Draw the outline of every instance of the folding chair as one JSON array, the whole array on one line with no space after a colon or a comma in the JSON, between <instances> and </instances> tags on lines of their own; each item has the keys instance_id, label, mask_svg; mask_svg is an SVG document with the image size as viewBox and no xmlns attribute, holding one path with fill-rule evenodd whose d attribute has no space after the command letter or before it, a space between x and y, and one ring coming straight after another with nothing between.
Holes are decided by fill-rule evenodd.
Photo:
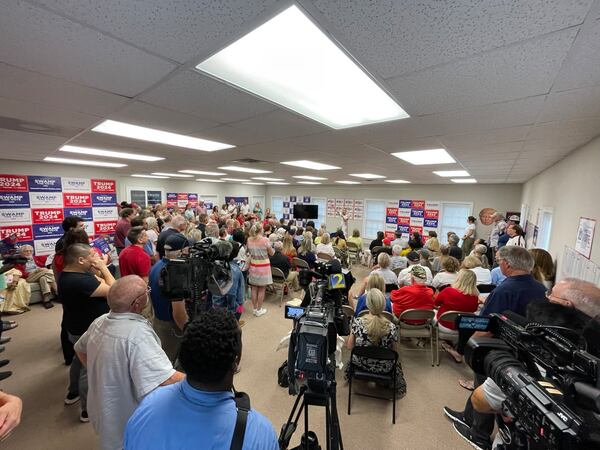
<instances>
[{"instance_id":1,"label":"folding chair","mask_svg":"<svg viewBox=\"0 0 600 450\"><path fill-rule=\"evenodd\" d=\"M439 349L440 340L450 341L455 344L458 340L459 336L457 330L448 331L440 329L439 324L440 321L455 322L458 316L458 315L467 316L475 316L475 314L466 312L454 311L447 311L440 316L437 320L435 324L436 344L436 365L440 366Z\"/></svg>"},{"instance_id":2,"label":"folding chair","mask_svg":"<svg viewBox=\"0 0 600 450\"><path fill-rule=\"evenodd\" d=\"M432 310L418 309L408 309L401 313L399 317L399 324L400 338L430 338L430 344L432 367L435 365L435 353L434 349L435 345L435 333L433 325L433 319L436 313ZM416 324L406 323L407 320L424 322L420 324Z\"/></svg>"},{"instance_id":3,"label":"folding chair","mask_svg":"<svg viewBox=\"0 0 600 450\"><path fill-rule=\"evenodd\" d=\"M359 259L360 250L357 244L356 243L347 241L346 243L348 252L349 265L354 265L352 264L358 263Z\"/></svg>"},{"instance_id":4,"label":"folding chair","mask_svg":"<svg viewBox=\"0 0 600 450\"><path fill-rule=\"evenodd\" d=\"M354 313L355 313L351 306L347 305L342 305L342 312L347 316L352 319L354 317Z\"/></svg>"},{"instance_id":5,"label":"folding chair","mask_svg":"<svg viewBox=\"0 0 600 450\"><path fill-rule=\"evenodd\" d=\"M477 288L480 293L490 293L494 290L496 286L492 284L479 284L478 283Z\"/></svg>"},{"instance_id":6,"label":"folding chair","mask_svg":"<svg viewBox=\"0 0 600 450\"><path fill-rule=\"evenodd\" d=\"M396 388L397 384L396 373L396 367L398 359L398 353L391 349L383 347L371 346L355 346L352 350L349 362L348 377L349 386L348 393L348 415L351 415L351 407L352 385L353 380L356 379L381 383L384 382L392 385L392 400L393 404L392 415L392 423L395 424L396 410ZM374 373L356 365L353 360L355 356L381 361L391 361L391 370L386 373ZM355 394L384 399L384 397L380 397L364 394L357 393Z\"/></svg>"},{"instance_id":7,"label":"folding chair","mask_svg":"<svg viewBox=\"0 0 600 450\"><path fill-rule=\"evenodd\" d=\"M397 275L395 276L399 276L400 273L403 269L400 267L396 268L391 270Z\"/></svg>"},{"instance_id":8,"label":"folding chair","mask_svg":"<svg viewBox=\"0 0 600 450\"><path fill-rule=\"evenodd\" d=\"M308 263L304 260L298 257L294 257L292 261L296 269L309 269L309 267Z\"/></svg>"},{"instance_id":9,"label":"folding chair","mask_svg":"<svg viewBox=\"0 0 600 450\"><path fill-rule=\"evenodd\" d=\"M443 285L438 286L438 288L436 289L438 293L442 291L446 288L452 285L448 284L445 284Z\"/></svg>"},{"instance_id":10,"label":"folding chair","mask_svg":"<svg viewBox=\"0 0 600 450\"><path fill-rule=\"evenodd\" d=\"M322 261L331 261L333 258L329 254L321 252L320 252L318 253L317 254L317 259L321 260ZM335 253L335 250L334 251Z\"/></svg>"},{"instance_id":11,"label":"folding chair","mask_svg":"<svg viewBox=\"0 0 600 450\"><path fill-rule=\"evenodd\" d=\"M289 284L282 270L275 267L271 267L272 277L273 281L272 285L274 292L277 287L281 289L280 308L283 302L284 292L287 288L289 291Z\"/></svg>"}]
</instances>

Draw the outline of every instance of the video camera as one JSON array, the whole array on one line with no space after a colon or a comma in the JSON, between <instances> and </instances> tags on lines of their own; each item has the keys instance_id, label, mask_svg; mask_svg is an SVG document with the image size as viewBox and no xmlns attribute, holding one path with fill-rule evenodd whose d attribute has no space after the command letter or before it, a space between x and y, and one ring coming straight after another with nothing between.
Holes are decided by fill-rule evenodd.
<instances>
[{"instance_id":1,"label":"video camera","mask_svg":"<svg viewBox=\"0 0 600 450\"><path fill-rule=\"evenodd\" d=\"M481 331L490 331L494 337L470 337L465 350L465 360L475 372L492 378L506 397L503 406L503 415L515 418L503 435L504 443L511 442L503 448L554 449L585 449L600 448L600 423L596 415L600 412L600 359L585 351L585 342L581 343L577 333L567 328L529 323L521 316L507 313L508 315L492 314L488 317L470 316L459 316L456 322L459 333Z\"/></svg>"},{"instance_id":2,"label":"video camera","mask_svg":"<svg viewBox=\"0 0 600 450\"><path fill-rule=\"evenodd\" d=\"M230 255L223 252L209 237L196 243L191 247L188 255L183 255L179 258L169 260L165 267L161 271L159 284L164 295L171 300L186 300L190 321L201 310L206 309L208 292L218 295L225 295L232 286L232 277L229 263Z\"/></svg>"}]
</instances>

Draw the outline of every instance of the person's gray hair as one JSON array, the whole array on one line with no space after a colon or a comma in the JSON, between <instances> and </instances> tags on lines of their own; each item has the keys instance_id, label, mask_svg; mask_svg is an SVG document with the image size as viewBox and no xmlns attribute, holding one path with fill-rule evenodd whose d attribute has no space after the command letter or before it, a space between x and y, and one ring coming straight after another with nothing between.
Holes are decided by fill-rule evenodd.
<instances>
[{"instance_id":1,"label":"person's gray hair","mask_svg":"<svg viewBox=\"0 0 600 450\"><path fill-rule=\"evenodd\" d=\"M148 230L152 230L158 227L158 223L156 218L150 216L145 219L146 221L147 228Z\"/></svg>"},{"instance_id":2,"label":"person's gray hair","mask_svg":"<svg viewBox=\"0 0 600 450\"><path fill-rule=\"evenodd\" d=\"M564 299L571 301L574 307L589 316L600 322L600 288L590 282L575 278L568 277L561 279L558 283L563 283L568 284L563 293Z\"/></svg>"},{"instance_id":3,"label":"person's gray hair","mask_svg":"<svg viewBox=\"0 0 600 450\"><path fill-rule=\"evenodd\" d=\"M207 237L211 237L218 238L219 236L219 229L218 224L214 222L211 222L206 225L205 230L205 234Z\"/></svg>"},{"instance_id":4,"label":"person's gray hair","mask_svg":"<svg viewBox=\"0 0 600 450\"><path fill-rule=\"evenodd\" d=\"M274 250L278 251L282 251L283 247L283 243L280 241L278 240L274 242L273 245Z\"/></svg>"},{"instance_id":5,"label":"person's gray hair","mask_svg":"<svg viewBox=\"0 0 600 450\"><path fill-rule=\"evenodd\" d=\"M391 263L391 261L390 256L386 253L382 252L381 254L380 252L377 258L377 262L380 268L384 269L389 267Z\"/></svg>"},{"instance_id":6,"label":"person's gray hair","mask_svg":"<svg viewBox=\"0 0 600 450\"><path fill-rule=\"evenodd\" d=\"M19 252L22 252L24 250L32 250L33 252L33 246L29 245L30 244L26 244L19 247Z\"/></svg>"},{"instance_id":7,"label":"person's gray hair","mask_svg":"<svg viewBox=\"0 0 600 450\"><path fill-rule=\"evenodd\" d=\"M531 254L526 249L519 246L503 246L498 251L498 257L506 261L512 269L525 271L527 272L531 272L534 266L534 260Z\"/></svg>"},{"instance_id":8,"label":"person's gray hair","mask_svg":"<svg viewBox=\"0 0 600 450\"><path fill-rule=\"evenodd\" d=\"M180 215L176 215L172 220L171 223L173 228L177 229L181 229L185 230L185 228L187 225L187 221L184 216Z\"/></svg>"},{"instance_id":9,"label":"person's gray hair","mask_svg":"<svg viewBox=\"0 0 600 450\"><path fill-rule=\"evenodd\" d=\"M393 256L399 256L402 250L402 246L399 244L395 244L392 248L392 252Z\"/></svg>"},{"instance_id":10,"label":"person's gray hair","mask_svg":"<svg viewBox=\"0 0 600 450\"><path fill-rule=\"evenodd\" d=\"M483 244L477 244L475 247L475 251L481 255L485 255L487 252L487 246Z\"/></svg>"},{"instance_id":11,"label":"person's gray hair","mask_svg":"<svg viewBox=\"0 0 600 450\"><path fill-rule=\"evenodd\" d=\"M421 248L418 252L423 260L429 260L431 256L431 252L428 250L424 248L422 250Z\"/></svg>"},{"instance_id":12,"label":"person's gray hair","mask_svg":"<svg viewBox=\"0 0 600 450\"><path fill-rule=\"evenodd\" d=\"M449 235L448 242L453 245L457 245L459 243L460 239L456 234Z\"/></svg>"}]
</instances>

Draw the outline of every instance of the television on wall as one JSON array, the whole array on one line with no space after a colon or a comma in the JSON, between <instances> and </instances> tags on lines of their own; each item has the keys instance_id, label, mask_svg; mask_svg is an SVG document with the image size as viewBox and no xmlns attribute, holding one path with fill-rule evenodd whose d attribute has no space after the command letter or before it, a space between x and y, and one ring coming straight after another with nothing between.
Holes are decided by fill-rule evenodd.
<instances>
[{"instance_id":1,"label":"television on wall","mask_svg":"<svg viewBox=\"0 0 600 450\"><path fill-rule=\"evenodd\" d=\"M318 205L306 205L296 204L293 209L293 213L294 219L318 219Z\"/></svg>"}]
</instances>

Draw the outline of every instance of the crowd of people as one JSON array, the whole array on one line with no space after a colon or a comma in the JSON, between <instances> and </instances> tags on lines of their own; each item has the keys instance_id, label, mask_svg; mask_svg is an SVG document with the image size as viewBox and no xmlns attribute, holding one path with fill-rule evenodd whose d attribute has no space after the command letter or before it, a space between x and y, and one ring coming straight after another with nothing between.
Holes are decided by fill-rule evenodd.
<instances>
[{"instance_id":1,"label":"crowd of people","mask_svg":"<svg viewBox=\"0 0 600 450\"><path fill-rule=\"evenodd\" d=\"M532 305L542 302L575 307L588 316L600 308L600 294L583 281L566 279L554 286L555 272L552 256L543 249L526 249L521 227L512 216L507 222L497 213L488 240L477 239L476 218L469 217L463 234L449 232L443 246L433 230L425 239L418 233L386 237L381 231L366 249L357 229L348 238L347 221L341 213L342 226L332 233L310 221L300 227L292 220L278 219L266 208L233 202L209 210L202 204L173 212L162 205L144 208L122 203L114 239L114 253L91 245L80 218L67 216L63 223L64 235L57 241L55 254L46 261L38 260L27 245L18 250L28 263L15 267L21 276L11 280L14 289L35 282L40 284L43 306L51 309L56 298L62 305L61 340L65 364L70 366L65 405L80 404L80 421L91 421L104 449L168 448L173 441L201 436L207 443L232 435L237 411L235 395L232 391L234 374L240 370L242 315L247 299L256 318L268 313L264 305L265 293L273 283L273 268L280 270L292 292L300 290L297 268L337 258L344 267L351 267L348 244L358 249L355 261L364 261L370 272L347 299L355 314L346 346L379 346L393 349L399 344L401 315L409 309L434 310L436 326L447 333L457 333L454 322L439 319L446 311L487 314L509 310L522 315L531 315ZM212 308L190 321L184 299L168 299L161 289L161 273L170 260L187 255L194 244L206 238L231 260L231 284L228 291L208 298ZM489 449L491 429L488 417L480 418L481 389L486 380L475 375L472 385L462 379L464 387L476 390L463 412L444 410L462 437ZM245 435L252 448L278 448L276 436L269 421L251 408ZM4 427L16 427L15 412L22 406L11 396L0 396L0 436ZM373 372L389 372L391 367L360 357L351 363ZM464 343L444 342L443 347L458 364L463 361ZM396 395L403 396L407 388L399 358L396 367ZM168 419L174 426L165 432L161 425ZM591 301L581 302L581 292L585 292ZM406 320L408 325L422 322ZM3 416L3 407L11 413Z\"/></svg>"}]
</instances>

